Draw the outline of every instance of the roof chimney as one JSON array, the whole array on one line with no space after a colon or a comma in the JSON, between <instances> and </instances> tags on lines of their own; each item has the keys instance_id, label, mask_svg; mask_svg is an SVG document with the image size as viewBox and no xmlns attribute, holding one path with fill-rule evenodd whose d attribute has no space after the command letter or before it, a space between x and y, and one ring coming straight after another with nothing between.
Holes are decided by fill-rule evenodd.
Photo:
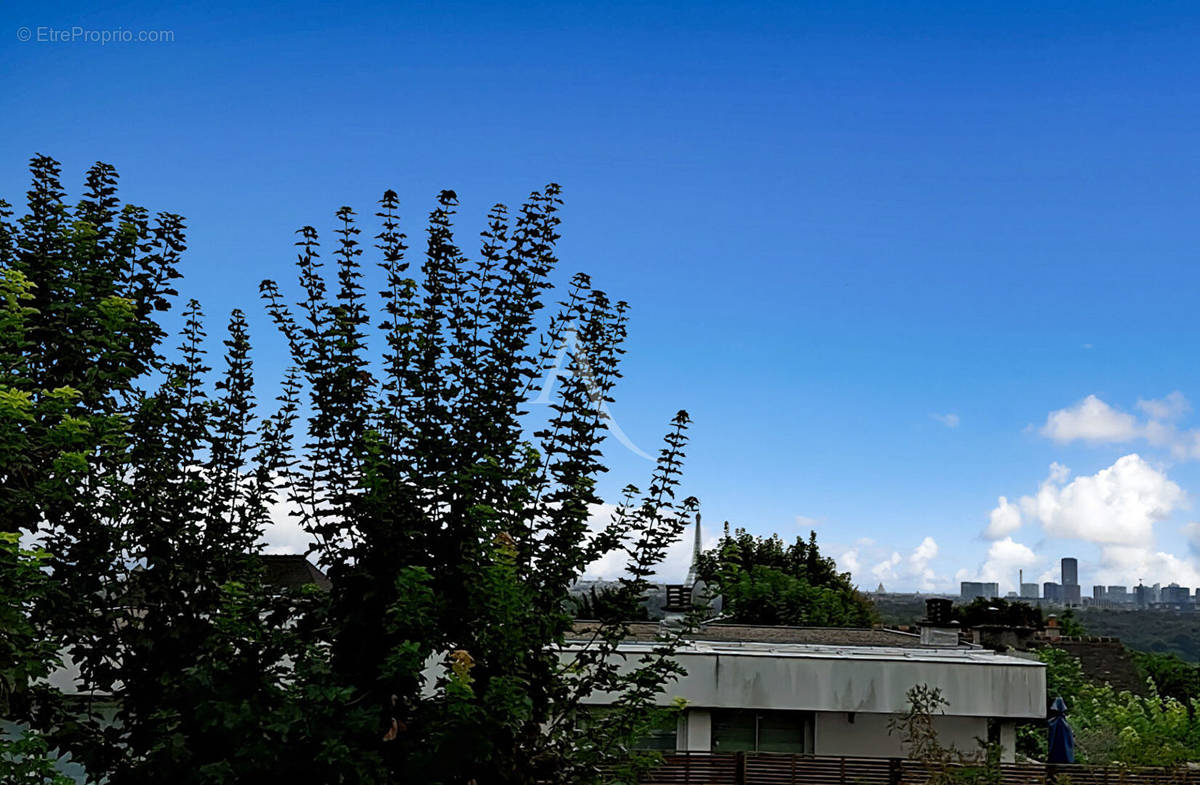
<instances>
[{"instance_id":1,"label":"roof chimney","mask_svg":"<svg viewBox=\"0 0 1200 785\"><path fill-rule=\"evenodd\" d=\"M921 623L921 645L945 647L957 647L959 642L957 622L952 619L952 601L944 598L931 598L926 600L926 617Z\"/></svg>"}]
</instances>

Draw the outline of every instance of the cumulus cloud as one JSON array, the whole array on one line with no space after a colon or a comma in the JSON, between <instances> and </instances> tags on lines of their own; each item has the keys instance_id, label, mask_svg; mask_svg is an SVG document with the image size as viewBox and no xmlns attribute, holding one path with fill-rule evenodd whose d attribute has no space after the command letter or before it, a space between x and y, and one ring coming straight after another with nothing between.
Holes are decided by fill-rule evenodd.
<instances>
[{"instance_id":1,"label":"cumulus cloud","mask_svg":"<svg viewBox=\"0 0 1200 785\"><path fill-rule=\"evenodd\" d=\"M960 418L958 414L952 413L938 414L936 413L931 415L931 417L949 428L953 429L958 427L960 423Z\"/></svg>"},{"instance_id":2,"label":"cumulus cloud","mask_svg":"<svg viewBox=\"0 0 1200 785\"><path fill-rule=\"evenodd\" d=\"M1176 582L1182 585L1194 587L1200 585L1200 571L1193 562L1170 553L1148 547L1128 546L1108 546L1101 549L1100 560L1094 573L1094 583L1133 585L1140 581L1148 584Z\"/></svg>"},{"instance_id":3,"label":"cumulus cloud","mask_svg":"<svg viewBox=\"0 0 1200 785\"><path fill-rule=\"evenodd\" d=\"M1160 469L1133 452L1118 459L1110 466L1090 475L1073 476L1067 467L1053 463L1037 492L1010 503L1004 496L991 515L983 536L993 540L977 575L983 579L1013 582L1017 569L1025 569L1027 577L1040 570L1039 581L1059 581L1057 558L1064 550L1056 545L1053 558L1041 558L1029 547L1013 540L1011 534L1023 524L1038 525L1047 537L1094 545L1099 556L1087 565L1095 583L1133 585L1140 579L1152 582L1176 581L1200 586L1200 574L1194 562L1158 549L1155 529L1188 503L1187 494ZM1194 556L1200 556L1200 522L1183 527L1182 533L1190 539ZM961 579L972 577L966 570L960 572Z\"/></svg>"},{"instance_id":4,"label":"cumulus cloud","mask_svg":"<svg viewBox=\"0 0 1200 785\"><path fill-rule=\"evenodd\" d=\"M1043 482L1036 495L1021 498L1021 507L1026 516L1041 523L1047 534L1057 537L1075 539L1101 544L1147 546L1153 542L1153 525L1168 517L1185 503L1187 497L1179 486L1135 453L1120 458L1111 466L1092 475L1078 477L1067 483L1068 470L1057 464L1052 465L1050 476Z\"/></svg>"},{"instance_id":5,"label":"cumulus cloud","mask_svg":"<svg viewBox=\"0 0 1200 785\"><path fill-rule=\"evenodd\" d=\"M301 529L296 516L291 514L293 504L280 497L268 508L269 522L265 528L261 540L264 552L268 554L305 554L313 541L311 535Z\"/></svg>"},{"instance_id":6,"label":"cumulus cloud","mask_svg":"<svg viewBox=\"0 0 1200 785\"><path fill-rule=\"evenodd\" d=\"M939 548L935 540L927 535L908 557L908 563L911 575L917 579L918 588L923 591L930 591L936 588L938 582L936 574L930 566L930 562L939 554Z\"/></svg>"},{"instance_id":7,"label":"cumulus cloud","mask_svg":"<svg viewBox=\"0 0 1200 785\"><path fill-rule=\"evenodd\" d=\"M265 554L296 554L305 553L313 539L300 528L294 516L290 514L290 504L281 500L270 508L271 521L264 531L262 542ZM675 583L682 583L691 565L694 536L694 523L686 528L680 537L670 545L652 580ZM624 552L616 551L604 555L586 568L582 577L588 579L614 579L623 575L627 557ZM617 506L610 504L591 505L587 527L593 534L600 531L610 520ZM719 538L710 533L702 538L702 548L709 549L715 547Z\"/></svg>"},{"instance_id":8,"label":"cumulus cloud","mask_svg":"<svg viewBox=\"0 0 1200 785\"><path fill-rule=\"evenodd\" d=\"M1095 395L1090 395L1073 406L1051 412L1039 432L1046 437L1063 444L1078 441L1094 444L1118 444L1142 441L1153 447L1169 449L1175 458L1200 458L1200 429L1181 429L1175 422L1191 411L1191 405L1182 393L1175 391L1160 399L1138 399L1136 408L1146 417L1143 419L1112 406Z\"/></svg>"},{"instance_id":9,"label":"cumulus cloud","mask_svg":"<svg viewBox=\"0 0 1200 785\"><path fill-rule=\"evenodd\" d=\"M1041 430L1042 435L1062 443L1080 440L1096 443L1132 441L1141 435L1141 430L1136 418L1132 415L1116 410L1094 395L1090 395L1072 407L1051 412Z\"/></svg>"},{"instance_id":10,"label":"cumulus cloud","mask_svg":"<svg viewBox=\"0 0 1200 785\"><path fill-rule=\"evenodd\" d=\"M893 591L899 587L914 587L920 591L931 591L948 588L950 582L937 574L930 563L938 556L939 547L933 537L927 536L905 556L899 550L886 548L867 538L860 539L850 548L840 550L840 555L835 558L840 570L850 573L859 584L872 590L877 583L892 584ZM864 564L872 564L868 570ZM863 585L869 580L870 585Z\"/></svg>"},{"instance_id":11,"label":"cumulus cloud","mask_svg":"<svg viewBox=\"0 0 1200 785\"><path fill-rule=\"evenodd\" d=\"M680 537L669 546L663 560L650 580L669 583L683 583L691 564L696 525L693 523L684 529ZM623 551L615 551L604 555L587 567L582 575L583 579L600 579L611 580L625 575L625 568L628 557ZM611 504L591 505L588 523L589 530L593 533L599 532L610 520L617 507ZM702 529L702 548L706 550L714 548L720 539L711 533L704 535Z\"/></svg>"},{"instance_id":12,"label":"cumulus cloud","mask_svg":"<svg viewBox=\"0 0 1200 785\"><path fill-rule=\"evenodd\" d=\"M1014 576L1021 570L1033 567L1038 563L1038 558L1030 547L1015 541L1009 536L991 543L988 550L986 559L980 569L980 579L987 581L993 581L1003 584L1012 585Z\"/></svg>"},{"instance_id":13,"label":"cumulus cloud","mask_svg":"<svg viewBox=\"0 0 1200 785\"><path fill-rule=\"evenodd\" d=\"M895 568L902 562L902 558L898 552L893 552L888 558L881 561L874 566L871 571L873 576L881 581L895 577Z\"/></svg>"},{"instance_id":14,"label":"cumulus cloud","mask_svg":"<svg viewBox=\"0 0 1200 785\"><path fill-rule=\"evenodd\" d=\"M1022 523L1019 505L1010 503L1005 496L999 496L998 505L990 514L989 524L984 533L985 539L996 540L1008 536L1020 528Z\"/></svg>"},{"instance_id":15,"label":"cumulus cloud","mask_svg":"<svg viewBox=\"0 0 1200 785\"><path fill-rule=\"evenodd\" d=\"M858 556L858 552L855 548L842 552L841 556L835 559L840 570L851 573L852 575L859 574L861 567Z\"/></svg>"}]
</instances>

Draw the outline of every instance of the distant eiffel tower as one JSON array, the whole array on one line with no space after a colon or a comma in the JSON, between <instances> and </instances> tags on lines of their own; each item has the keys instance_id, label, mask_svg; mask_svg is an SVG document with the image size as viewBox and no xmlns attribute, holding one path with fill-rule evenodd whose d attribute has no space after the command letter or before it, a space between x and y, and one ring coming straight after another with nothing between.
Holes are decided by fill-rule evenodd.
<instances>
[{"instance_id":1,"label":"distant eiffel tower","mask_svg":"<svg viewBox=\"0 0 1200 785\"><path fill-rule=\"evenodd\" d=\"M696 516L694 541L692 557L685 585L689 587L694 587L698 579L699 559L702 549L701 526L701 517L698 512Z\"/></svg>"}]
</instances>

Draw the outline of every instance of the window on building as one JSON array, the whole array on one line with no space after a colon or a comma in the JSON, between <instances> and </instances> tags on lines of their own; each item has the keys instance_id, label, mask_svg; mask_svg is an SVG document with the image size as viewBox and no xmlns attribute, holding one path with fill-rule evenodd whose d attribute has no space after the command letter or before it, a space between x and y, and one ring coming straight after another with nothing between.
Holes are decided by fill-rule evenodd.
<instances>
[{"instance_id":1,"label":"window on building","mask_svg":"<svg viewBox=\"0 0 1200 785\"><path fill-rule=\"evenodd\" d=\"M757 751L766 752L807 753L812 752L812 719L810 714L803 712L785 711L729 710L717 710L712 713L712 750L718 752Z\"/></svg>"},{"instance_id":2,"label":"window on building","mask_svg":"<svg viewBox=\"0 0 1200 785\"><path fill-rule=\"evenodd\" d=\"M635 750L673 751L677 749L677 731L679 719L675 712L663 712L653 725L640 737L634 741L633 746ZM584 734L592 723L596 722L605 714L613 710L608 707L590 707L576 716L575 729Z\"/></svg>"},{"instance_id":3,"label":"window on building","mask_svg":"<svg viewBox=\"0 0 1200 785\"><path fill-rule=\"evenodd\" d=\"M634 749L645 750L672 751L677 750L677 732L679 719L676 713L665 713L649 730L634 742Z\"/></svg>"}]
</instances>

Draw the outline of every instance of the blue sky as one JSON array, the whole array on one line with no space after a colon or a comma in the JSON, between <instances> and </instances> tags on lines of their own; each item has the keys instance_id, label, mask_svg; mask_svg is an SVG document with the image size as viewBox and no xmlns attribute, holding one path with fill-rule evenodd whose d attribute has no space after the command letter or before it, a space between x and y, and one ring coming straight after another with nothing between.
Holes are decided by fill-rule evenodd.
<instances>
[{"instance_id":1,"label":"blue sky","mask_svg":"<svg viewBox=\"0 0 1200 785\"><path fill-rule=\"evenodd\" d=\"M1200 333L1196 330L1200 132L1200 11L1186 4L1070 3L1055 4L771 3L318 4L302 2L257 5L55 4L0 7L1 195L19 201L34 152L58 157L73 191L94 159L118 166L126 200L186 215L191 237L183 290L215 317L239 306L252 313L264 377L284 363L255 295L260 278L292 279L291 232L305 223L328 228L335 208L348 203L366 215L384 188L398 190L412 234L442 187L460 193L462 238L471 241L492 201L514 202L549 180L564 186L563 280L578 269L634 307L628 362L612 413L634 442L649 450L676 408L688 408L695 420L686 489L702 499L705 519L793 537L810 525L863 586L943 588L983 574L1013 588L1017 567L1040 579L1060 554L1078 555L1082 582L1200 582L1189 540L1200 478L1187 399L1200 400ZM51 31L171 30L168 43L46 42ZM646 462L613 444L607 489L645 480Z\"/></svg>"}]
</instances>

